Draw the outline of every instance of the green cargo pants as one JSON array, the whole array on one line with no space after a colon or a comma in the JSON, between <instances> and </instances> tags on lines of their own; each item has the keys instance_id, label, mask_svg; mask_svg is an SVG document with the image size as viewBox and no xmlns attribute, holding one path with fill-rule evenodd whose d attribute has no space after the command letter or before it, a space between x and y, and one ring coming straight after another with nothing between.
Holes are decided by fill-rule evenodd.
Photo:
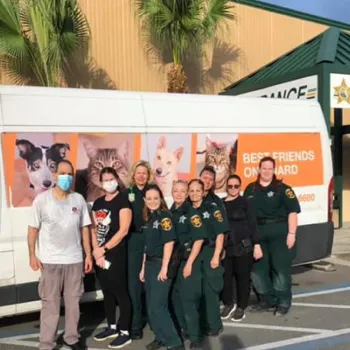
<instances>
[{"instance_id":1,"label":"green cargo pants","mask_svg":"<svg viewBox=\"0 0 350 350\"><path fill-rule=\"evenodd\" d=\"M145 278L146 300L149 319L150 324L155 335L155 339L163 343L166 347L171 348L182 345L182 342L177 332L170 314L168 306L170 289L172 282L170 279L164 282L157 280L161 267L161 262L154 262L146 261L145 270Z\"/></svg>"},{"instance_id":2,"label":"green cargo pants","mask_svg":"<svg viewBox=\"0 0 350 350\"><path fill-rule=\"evenodd\" d=\"M260 298L272 306L282 306L288 308L291 306L292 296L292 262L296 253L296 244L292 249L288 249L286 241L287 239L287 233L285 225L278 224L264 225L262 230L262 237L261 246L263 253L263 258L256 262L253 266L251 275L253 284Z\"/></svg>"},{"instance_id":3,"label":"green cargo pants","mask_svg":"<svg viewBox=\"0 0 350 350\"><path fill-rule=\"evenodd\" d=\"M203 288L203 307L205 323L205 330L208 332L216 332L222 329L223 326L220 313L220 294L223 288L224 282L223 276L224 272L224 267L220 264L216 269L212 269L210 263L212 258L214 254L214 247L204 246L201 254L202 262Z\"/></svg>"},{"instance_id":4,"label":"green cargo pants","mask_svg":"<svg viewBox=\"0 0 350 350\"><path fill-rule=\"evenodd\" d=\"M128 242L128 288L131 301L132 305L132 313L131 332L140 332L143 328L143 313L142 296L142 292L143 286L139 278L140 270L141 272L143 258L144 248L144 236L139 233L131 233Z\"/></svg>"},{"instance_id":5,"label":"green cargo pants","mask_svg":"<svg viewBox=\"0 0 350 350\"><path fill-rule=\"evenodd\" d=\"M192 275L185 279L183 276L183 272L186 262L182 262L179 268L174 284L171 297L175 316L180 328L186 332L191 342L200 342L203 340L203 336L200 325L200 306L202 291L202 285L201 262L198 256L192 267Z\"/></svg>"}]
</instances>

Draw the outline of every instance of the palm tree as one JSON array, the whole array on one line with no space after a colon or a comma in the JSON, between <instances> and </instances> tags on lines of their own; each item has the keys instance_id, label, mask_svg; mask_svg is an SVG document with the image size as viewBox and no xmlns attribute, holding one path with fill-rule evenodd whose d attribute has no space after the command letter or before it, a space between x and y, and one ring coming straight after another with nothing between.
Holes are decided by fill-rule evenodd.
<instances>
[{"instance_id":1,"label":"palm tree","mask_svg":"<svg viewBox=\"0 0 350 350\"><path fill-rule=\"evenodd\" d=\"M187 77L184 71L183 63L188 55L203 55L203 48L205 44L214 39L219 26L227 20L235 19L231 10L232 4L232 0L135 0L136 12L141 22L141 28L146 40L146 44L151 54L156 54L163 59L167 52L171 52L171 61L172 65L168 75L168 92L183 93L188 92L187 81Z\"/></svg>"},{"instance_id":2,"label":"palm tree","mask_svg":"<svg viewBox=\"0 0 350 350\"><path fill-rule=\"evenodd\" d=\"M91 84L86 81L82 83L75 81L74 75L79 61L83 70L97 70L88 56L88 52L90 40L90 30L86 18L78 4L77 0L0 0L0 64L2 69L15 84L21 85L44 86L71 86L78 87Z\"/></svg>"}]
</instances>

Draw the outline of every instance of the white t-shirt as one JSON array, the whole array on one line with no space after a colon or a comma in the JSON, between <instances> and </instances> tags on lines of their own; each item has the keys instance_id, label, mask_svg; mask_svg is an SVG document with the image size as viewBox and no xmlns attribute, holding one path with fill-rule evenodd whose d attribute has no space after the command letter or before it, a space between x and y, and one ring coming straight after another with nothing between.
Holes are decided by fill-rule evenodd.
<instances>
[{"instance_id":1,"label":"white t-shirt","mask_svg":"<svg viewBox=\"0 0 350 350\"><path fill-rule=\"evenodd\" d=\"M73 192L68 195L67 199L63 200L59 200L55 198L51 189L38 195L33 202L32 207L32 214L29 226L39 229L38 240L38 258L42 263L53 264L71 264L83 262L83 256L81 228L91 224L91 220L86 202L80 194Z\"/></svg>"}]
</instances>

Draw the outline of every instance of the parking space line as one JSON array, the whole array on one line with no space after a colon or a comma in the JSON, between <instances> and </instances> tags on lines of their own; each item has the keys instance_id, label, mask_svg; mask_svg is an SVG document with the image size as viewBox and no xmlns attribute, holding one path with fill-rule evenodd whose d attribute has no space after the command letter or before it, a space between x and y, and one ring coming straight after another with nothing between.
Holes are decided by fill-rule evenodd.
<instances>
[{"instance_id":1,"label":"parking space line","mask_svg":"<svg viewBox=\"0 0 350 350\"><path fill-rule=\"evenodd\" d=\"M0 344L9 345L19 346L32 347L39 348L39 342L31 341L14 340L6 339L2 339L1 341L0 339Z\"/></svg>"},{"instance_id":2,"label":"parking space line","mask_svg":"<svg viewBox=\"0 0 350 350\"><path fill-rule=\"evenodd\" d=\"M326 308L343 309L350 309L350 305L329 304L321 304L313 303L293 302L292 306L301 306L319 308Z\"/></svg>"},{"instance_id":3,"label":"parking space line","mask_svg":"<svg viewBox=\"0 0 350 350\"><path fill-rule=\"evenodd\" d=\"M15 340L20 340L24 339L31 338L39 337L40 333L36 332L37 333L20 334L22 335L11 336L8 334L4 337L0 338L0 343L2 340L6 340L10 339Z\"/></svg>"},{"instance_id":4,"label":"parking space line","mask_svg":"<svg viewBox=\"0 0 350 350\"><path fill-rule=\"evenodd\" d=\"M297 298L301 298L311 296L322 295L326 294L330 294L339 292L348 291L350 290L350 286L348 283L347 285L343 287L339 287L327 288L319 290L308 292L304 292L296 293L293 295L293 299Z\"/></svg>"},{"instance_id":5,"label":"parking space line","mask_svg":"<svg viewBox=\"0 0 350 350\"><path fill-rule=\"evenodd\" d=\"M226 326L240 328L260 329L271 330L290 331L308 333L316 333L320 334L321 333L332 332L332 330L326 329L318 329L310 328L294 327L282 326L272 325L256 324L240 323L228 322L224 322L222 323Z\"/></svg>"},{"instance_id":6,"label":"parking space line","mask_svg":"<svg viewBox=\"0 0 350 350\"><path fill-rule=\"evenodd\" d=\"M237 350L265 350L274 349L279 348L277 349L282 349L282 347L286 347L291 345L295 345L329 338L343 335L350 334L350 328L340 330L336 331L330 331L323 333L304 336L294 338L281 341L274 342L257 345L258 346L244 347Z\"/></svg>"}]
</instances>

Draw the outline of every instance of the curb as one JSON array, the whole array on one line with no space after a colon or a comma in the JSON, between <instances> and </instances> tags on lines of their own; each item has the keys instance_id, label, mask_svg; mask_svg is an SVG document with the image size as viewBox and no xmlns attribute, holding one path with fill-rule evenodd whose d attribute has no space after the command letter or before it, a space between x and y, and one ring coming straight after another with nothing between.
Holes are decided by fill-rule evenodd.
<instances>
[{"instance_id":1,"label":"curb","mask_svg":"<svg viewBox=\"0 0 350 350\"><path fill-rule=\"evenodd\" d=\"M313 269L322 271L327 272L333 272L337 270L335 266L335 262L331 261L329 260L331 259L326 259L328 260L323 260L312 264L310 265ZM350 262L348 262L348 266L350 266Z\"/></svg>"}]
</instances>

